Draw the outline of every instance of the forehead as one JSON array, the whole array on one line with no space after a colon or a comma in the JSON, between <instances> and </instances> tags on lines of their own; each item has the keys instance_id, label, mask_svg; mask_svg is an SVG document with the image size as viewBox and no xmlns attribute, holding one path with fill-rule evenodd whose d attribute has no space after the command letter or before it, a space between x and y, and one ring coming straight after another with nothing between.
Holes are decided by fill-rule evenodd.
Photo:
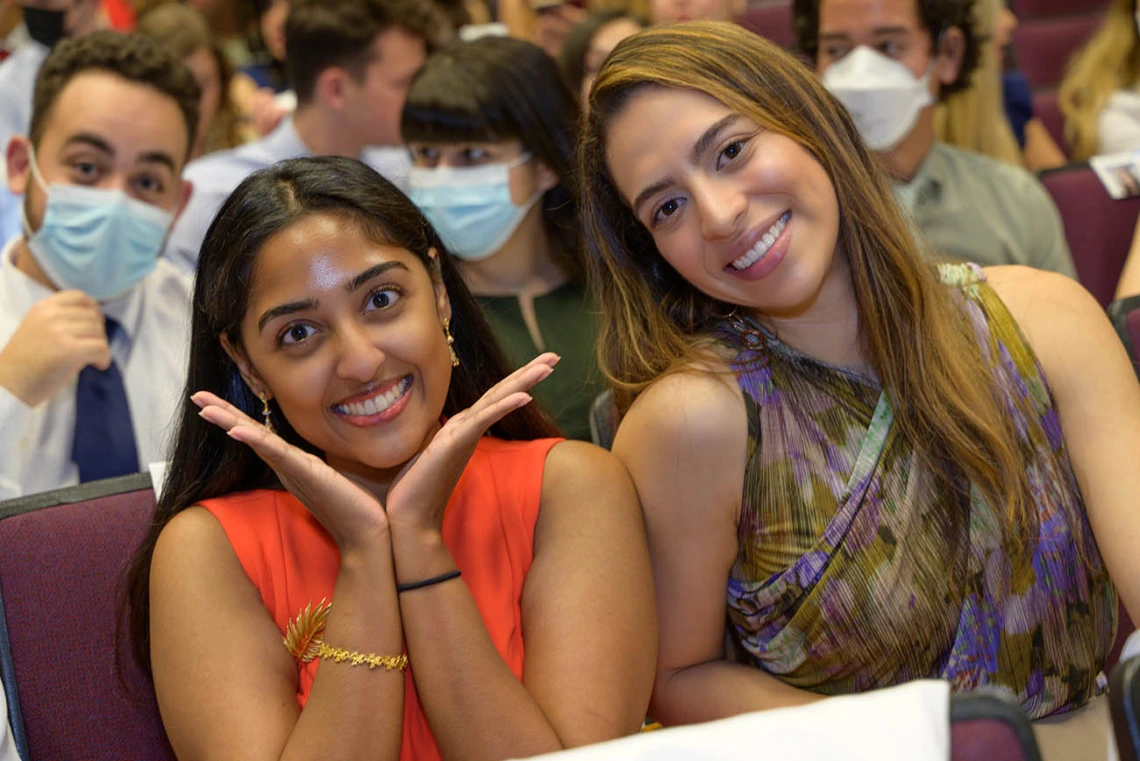
<instances>
[{"instance_id":1,"label":"forehead","mask_svg":"<svg viewBox=\"0 0 1140 761\"><path fill-rule=\"evenodd\" d=\"M606 136L606 164L622 196L629 202L647 185L656 182L689 164L694 145L711 126L733 112L713 97L692 90L652 87L633 95L622 110L610 121ZM655 125L653 130L644 129L645 124Z\"/></svg>"},{"instance_id":2,"label":"forehead","mask_svg":"<svg viewBox=\"0 0 1140 761\"><path fill-rule=\"evenodd\" d=\"M426 271L416 255L400 247L372 240L355 220L342 215L317 213L305 216L267 239L258 253L254 268L252 300L288 298L302 299L321 292L341 289L352 277L373 266L390 261L399 261L415 274L426 276Z\"/></svg>"},{"instance_id":3,"label":"forehead","mask_svg":"<svg viewBox=\"0 0 1140 761\"><path fill-rule=\"evenodd\" d=\"M595 34L590 43L591 50L610 52L619 42L641 30L641 26L629 18L619 18L604 24Z\"/></svg>"},{"instance_id":4,"label":"forehead","mask_svg":"<svg viewBox=\"0 0 1140 761\"><path fill-rule=\"evenodd\" d=\"M43 125L41 146L56 146L81 132L96 135L114 148L116 156L131 157L141 154L162 152L171 156L176 166L180 166L187 153L189 137L182 111L174 99L151 86L127 80L109 72L91 71L74 76L59 93Z\"/></svg>"},{"instance_id":5,"label":"forehead","mask_svg":"<svg viewBox=\"0 0 1140 761\"><path fill-rule=\"evenodd\" d=\"M371 66L380 68L388 72L402 72L407 70L413 73L421 68L426 58L426 43L423 38L399 26L388 26L377 35L372 44L372 61Z\"/></svg>"},{"instance_id":6,"label":"forehead","mask_svg":"<svg viewBox=\"0 0 1140 761\"><path fill-rule=\"evenodd\" d=\"M822 0L820 6L820 34L832 33L861 34L869 34L881 29L902 27L908 30L918 29L920 25L916 0Z\"/></svg>"}]
</instances>

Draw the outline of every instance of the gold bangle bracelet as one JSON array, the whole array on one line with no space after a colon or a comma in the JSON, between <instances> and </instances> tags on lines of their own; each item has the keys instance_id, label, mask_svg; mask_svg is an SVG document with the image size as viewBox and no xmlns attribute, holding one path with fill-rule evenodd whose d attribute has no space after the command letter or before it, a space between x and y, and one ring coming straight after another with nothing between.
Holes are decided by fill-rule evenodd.
<instances>
[{"instance_id":1,"label":"gold bangle bracelet","mask_svg":"<svg viewBox=\"0 0 1140 761\"><path fill-rule=\"evenodd\" d=\"M404 670L407 666L408 660L405 653L398 656L372 654L346 650L338 647L332 647L321 641L317 657L325 659L330 659L338 663L348 662L353 666L367 664L370 670L381 666L387 670Z\"/></svg>"}]
</instances>

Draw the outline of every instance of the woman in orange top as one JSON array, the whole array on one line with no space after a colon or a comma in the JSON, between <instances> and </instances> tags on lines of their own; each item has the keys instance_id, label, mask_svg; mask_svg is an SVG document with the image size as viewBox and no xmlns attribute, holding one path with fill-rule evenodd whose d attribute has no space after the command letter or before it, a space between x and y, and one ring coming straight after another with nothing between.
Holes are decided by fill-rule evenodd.
<instances>
[{"instance_id":1,"label":"woman in orange top","mask_svg":"<svg viewBox=\"0 0 1140 761\"><path fill-rule=\"evenodd\" d=\"M166 730L179 759L503 759L608 739L637 730L649 699L655 654L650 566L636 495L625 471L608 453L589 444L551 439L552 425L530 406L527 390L551 373L558 357L544 354L510 376L478 309L432 228L401 193L366 166L343 158L310 158L285 162L249 177L229 198L206 235L197 275L187 404L152 530L139 551L130 576L131 621L136 657L150 665Z\"/></svg>"}]
</instances>

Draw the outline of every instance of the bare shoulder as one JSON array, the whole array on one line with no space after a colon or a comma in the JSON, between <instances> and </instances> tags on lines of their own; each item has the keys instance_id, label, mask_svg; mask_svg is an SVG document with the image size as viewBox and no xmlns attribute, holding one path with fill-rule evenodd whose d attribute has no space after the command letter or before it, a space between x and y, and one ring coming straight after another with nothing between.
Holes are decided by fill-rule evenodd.
<instances>
[{"instance_id":1,"label":"bare shoulder","mask_svg":"<svg viewBox=\"0 0 1140 761\"><path fill-rule=\"evenodd\" d=\"M664 447L722 446L734 432L746 437L747 428L743 396L728 365L703 363L664 376L656 381L639 396L623 418L615 442L615 452L621 452L632 438L643 444L652 439Z\"/></svg>"},{"instance_id":2,"label":"bare shoulder","mask_svg":"<svg viewBox=\"0 0 1140 761\"><path fill-rule=\"evenodd\" d=\"M552 447L546 459L543 475L543 490L556 489L569 484L584 484L599 488L621 487L629 482L629 476L623 465L611 452L588 442L573 440L565 440Z\"/></svg>"},{"instance_id":3,"label":"bare shoulder","mask_svg":"<svg viewBox=\"0 0 1140 761\"><path fill-rule=\"evenodd\" d=\"M1017 265L985 267L986 278L1018 322L1055 318L1058 307L1065 312L1088 311L1099 314L1104 311L1092 296L1079 282L1058 273Z\"/></svg>"},{"instance_id":4,"label":"bare shoulder","mask_svg":"<svg viewBox=\"0 0 1140 761\"><path fill-rule=\"evenodd\" d=\"M1022 266L986 267L987 279L1014 318L1054 385L1070 374L1086 375L1116 354L1124 351L1102 307L1081 284L1063 275Z\"/></svg>"},{"instance_id":5,"label":"bare shoulder","mask_svg":"<svg viewBox=\"0 0 1140 761\"><path fill-rule=\"evenodd\" d=\"M233 553L221 524L205 507L195 505L180 512L170 519L159 535L154 552L155 562L192 562L196 564L202 561L204 553Z\"/></svg>"},{"instance_id":6,"label":"bare shoulder","mask_svg":"<svg viewBox=\"0 0 1140 761\"><path fill-rule=\"evenodd\" d=\"M708 521L710 510L723 513L723 525L734 526L738 518L746 466L748 439L747 415L742 394L731 371L726 366L721 368L694 368L664 376L642 393L621 422L614 443L614 453L630 471L651 529L659 520L670 526L680 527L683 522L703 514ZM691 510L694 504L706 505L704 511Z\"/></svg>"}]
</instances>

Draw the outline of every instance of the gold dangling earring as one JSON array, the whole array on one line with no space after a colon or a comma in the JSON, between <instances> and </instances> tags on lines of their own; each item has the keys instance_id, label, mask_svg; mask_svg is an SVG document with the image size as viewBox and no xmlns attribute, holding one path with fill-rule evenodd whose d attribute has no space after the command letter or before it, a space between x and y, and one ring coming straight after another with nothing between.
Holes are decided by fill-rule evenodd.
<instances>
[{"instance_id":1,"label":"gold dangling earring","mask_svg":"<svg viewBox=\"0 0 1140 761\"><path fill-rule=\"evenodd\" d=\"M450 322L450 318L444 318L443 322L443 326L450 354L451 363L452 367L457 367L461 364L459 358L454 348L454 338L451 333L449 328Z\"/></svg>"},{"instance_id":2,"label":"gold dangling earring","mask_svg":"<svg viewBox=\"0 0 1140 761\"><path fill-rule=\"evenodd\" d=\"M275 429L271 420L271 412L268 398L264 392L258 392L258 398L263 404L262 417L263 415L263 425L270 433L274 433Z\"/></svg>"}]
</instances>

